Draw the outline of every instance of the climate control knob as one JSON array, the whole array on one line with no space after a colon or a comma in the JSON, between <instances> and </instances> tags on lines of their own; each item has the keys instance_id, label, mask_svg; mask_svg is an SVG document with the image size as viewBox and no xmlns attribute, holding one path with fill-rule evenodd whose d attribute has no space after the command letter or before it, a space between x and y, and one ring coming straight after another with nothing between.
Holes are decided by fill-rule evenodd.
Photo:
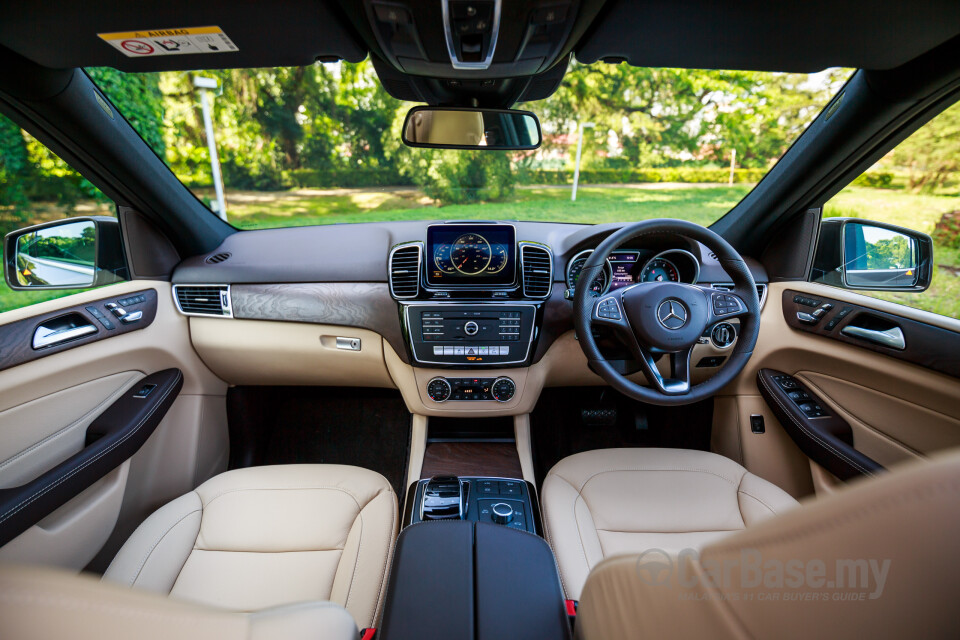
<instances>
[{"instance_id":1,"label":"climate control knob","mask_svg":"<svg viewBox=\"0 0 960 640\"><path fill-rule=\"evenodd\" d=\"M427 393L431 400L435 402L442 403L449 399L452 392L451 386L447 380L437 376L429 381L427 387Z\"/></svg>"},{"instance_id":2,"label":"climate control knob","mask_svg":"<svg viewBox=\"0 0 960 640\"><path fill-rule=\"evenodd\" d=\"M508 503L497 503L492 506L492 513L491 517L494 522L500 524L507 524L512 521L514 514L513 508Z\"/></svg>"},{"instance_id":3,"label":"climate control knob","mask_svg":"<svg viewBox=\"0 0 960 640\"><path fill-rule=\"evenodd\" d=\"M516 386L513 380L508 377L501 377L496 379L491 387L491 394L494 399L502 403L510 401L514 396L516 392Z\"/></svg>"}]
</instances>

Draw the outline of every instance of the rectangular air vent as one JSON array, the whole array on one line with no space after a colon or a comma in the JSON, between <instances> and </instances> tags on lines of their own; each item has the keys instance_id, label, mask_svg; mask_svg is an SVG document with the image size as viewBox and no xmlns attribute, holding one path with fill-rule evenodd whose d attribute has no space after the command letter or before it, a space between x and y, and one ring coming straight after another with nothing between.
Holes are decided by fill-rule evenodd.
<instances>
[{"instance_id":1,"label":"rectangular air vent","mask_svg":"<svg viewBox=\"0 0 960 640\"><path fill-rule=\"evenodd\" d=\"M520 246L520 257L523 292L525 297L532 298L548 298L552 290L553 272L553 257L551 251L543 245L523 242Z\"/></svg>"},{"instance_id":2,"label":"rectangular air vent","mask_svg":"<svg viewBox=\"0 0 960 640\"><path fill-rule=\"evenodd\" d=\"M767 284L758 284L756 285L760 303L760 308L763 308L766 300L767 290ZM732 284L711 284L712 288L725 291L730 291L734 288Z\"/></svg>"},{"instance_id":3,"label":"rectangular air vent","mask_svg":"<svg viewBox=\"0 0 960 640\"><path fill-rule=\"evenodd\" d=\"M419 292L421 259L422 261L422 243L416 242L399 245L391 252L388 265L390 290L393 297L398 299L415 298Z\"/></svg>"},{"instance_id":4,"label":"rectangular air vent","mask_svg":"<svg viewBox=\"0 0 960 640\"><path fill-rule=\"evenodd\" d=\"M173 285L174 295L177 306L181 313L188 315L193 315L223 317L232 317L232 309L229 285Z\"/></svg>"}]
</instances>

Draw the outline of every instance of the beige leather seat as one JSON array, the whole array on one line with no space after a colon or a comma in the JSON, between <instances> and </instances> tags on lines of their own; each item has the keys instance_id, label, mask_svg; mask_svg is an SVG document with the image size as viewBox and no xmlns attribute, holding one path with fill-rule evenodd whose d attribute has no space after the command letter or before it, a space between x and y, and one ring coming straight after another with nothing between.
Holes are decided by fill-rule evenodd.
<instances>
[{"instance_id":1,"label":"beige leather seat","mask_svg":"<svg viewBox=\"0 0 960 640\"><path fill-rule=\"evenodd\" d=\"M583 590L576 625L577 637L589 640L616 638L769 638L807 640L811 638L960 638L960 617L957 613L956 595L960 590L960 558L956 549L960 533L960 454L954 453L931 462L921 461L872 479L861 481L791 512L705 546L697 555L685 554L651 572L645 557L635 554L606 559L594 568Z\"/></svg>"},{"instance_id":2,"label":"beige leather seat","mask_svg":"<svg viewBox=\"0 0 960 640\"><path fill-rule=\"evenodd\" d=\"M701 547L796 506L796 500L774 485L752 474L730 459L708 452L674 449L606 449L575 454L561 461L549 472L543 483L541 498L545 531L556 556L566 596L578 601L589 572L607 557L656 549L671 555L684 549Z\"/></svg>"},{"instance_id":3,"label":"beige leather seat","mask_svg":"<svg viewBox=\"0 0 960 640\"><path fill-rule=\"evenodd\" d=\"M176 599L237 611L249 612L303 601L331 601L345 607L360 628L374 626L380 611L398 523L397 499L388 481L373 471L341 465L285 465L238 469L221 474L155 512L130 537L104 574L104 580L164 594Z\"/></svg>"},{"instance_id":4,"label":"beige leather seat","mask_svg":"<svg viewBox=\"0 0 960 640\"><path fill-rule=\"evenodd\" d=\"M74 640L212 640L357 640L358 630L352 617L341 606L328 602L313 602L288 605L252 613L233 612L174 600L144 591L133 590L100 581L96 578L43 567L2 567L0 571L0 638L7 640L45 640L67 638Z\"/></svg>"}]
</instances>

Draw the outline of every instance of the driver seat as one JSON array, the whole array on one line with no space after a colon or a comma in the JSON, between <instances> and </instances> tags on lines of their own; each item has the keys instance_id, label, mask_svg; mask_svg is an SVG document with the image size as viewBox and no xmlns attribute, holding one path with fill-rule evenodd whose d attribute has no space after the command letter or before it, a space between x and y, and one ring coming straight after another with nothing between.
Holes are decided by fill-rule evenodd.
<instances>
[{"instance_id":1,"label":"driver seat","mask_svg":"<svg viewBox=\"0 0 960 640\"><path fill-rule=\"evenodd\" d=\"M566 598L579 601L588 573L608 556L636 554L655 549L673 557L684 549L699 549L712 542L796 507L797 501L777 486L752 474L732 460L709 452L679 449L634 449L623 448L590 451L573 455L558 462L546 476L540 493L545 532L555 554Z\"/></svg>"}]
</instances>

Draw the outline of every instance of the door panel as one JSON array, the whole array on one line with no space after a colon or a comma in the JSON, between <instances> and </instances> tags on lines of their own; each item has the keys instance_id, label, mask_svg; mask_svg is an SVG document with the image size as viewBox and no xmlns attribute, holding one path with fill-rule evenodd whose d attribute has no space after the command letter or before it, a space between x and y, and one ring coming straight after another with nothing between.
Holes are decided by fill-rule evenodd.
<instances>
[{"instance_id":1,"label":"door panel","mask_svg":"<svg viewBox=\"0 0 960 640\"><path fill-rule=\"evenodd\" d=\"M151 324L139 330L104 334L99 339L87 342L80 340L58 352L0 371L0 487L19 485L80 450L87 424L145 375L175 367L183 372L183 389L154 433L131 459L1 549L0 562L45 562L73 568L83 567L99 553L109 562L121 542L114 532L130 532L155 508L187 491L226 466L227 436L224 402L226 384L209 371L192 348L187 320L175 310L169 283L156 281L136 281L123 283L0 314L0 333L12 323L89 305L108 296L121 298L147 289L156 292L156 315Z\"/></svg>"},{"instance_id":2,"label":"door panel","mask_svg":"<svg viewBox=\"0 0 960 640\"><path fill-rule=\"evenodd\" d=\"M801 487L814 487L818 493L829 491L832 480L822 468L811 474L810 464L796 465L798 455L806 458L793 442L784 443L785 432L766 406L757 387L757 372L763 367L791 374L807 385L852 426L854 447L886 467L960 445L960 378L850 343L789 327L783 316L783 293L786 289L852 304L960 333L958 320L870 298L853 292L814 283L791 282L771 284L760 326L760 333L753 357L739 377L722 392L716 406L728 407L725 418L715 419L714 448L720 452L739 457L750 470L796 494ZM751 432L750 415L763 415L766 433L759 434ZM723 397L734 399L740 409L735 414Z\"/></svg>"},{"instance_id":3,"label":"door panel","mask_svg":"<svg viewBox=\"0 0 960 640\"><path fill-rule=\"evenodd\" d=\"M94 419L136 381L144 376L140 371L128 371L83 382L75 386L11 408L0 407L0 489L17 486L39 475L82 449L87 428Z\"/></svg>"}]
</instances>

